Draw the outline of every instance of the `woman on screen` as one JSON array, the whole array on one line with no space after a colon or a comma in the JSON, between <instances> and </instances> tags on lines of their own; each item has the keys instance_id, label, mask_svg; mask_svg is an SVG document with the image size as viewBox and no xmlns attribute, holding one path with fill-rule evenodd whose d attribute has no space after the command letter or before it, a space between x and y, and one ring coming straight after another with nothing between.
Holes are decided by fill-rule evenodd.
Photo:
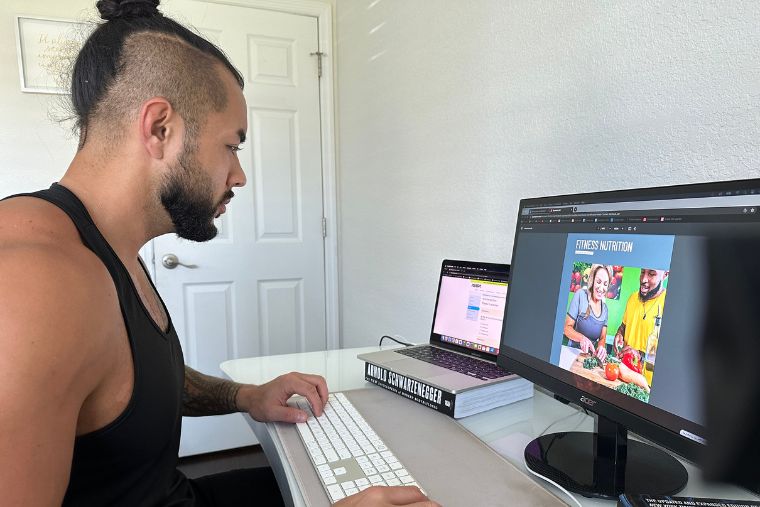
<instances>
[{"instance_id":1,"label":"woman on screen","mask_svg":"<svg viewBox=\"0 0 760 507\"><path fill-rule=\"evenodd\" d=\"M590 286L576 290L569 305L564 326L564 335L568 338L570 346L577 347L584 353L590 353L596 355L600 361L604 361L607 355L606 344L608 310L605 300L610 283L612 270L610 266L596 264L591 267L588 282Z\"/></svg>"}]
</instances>

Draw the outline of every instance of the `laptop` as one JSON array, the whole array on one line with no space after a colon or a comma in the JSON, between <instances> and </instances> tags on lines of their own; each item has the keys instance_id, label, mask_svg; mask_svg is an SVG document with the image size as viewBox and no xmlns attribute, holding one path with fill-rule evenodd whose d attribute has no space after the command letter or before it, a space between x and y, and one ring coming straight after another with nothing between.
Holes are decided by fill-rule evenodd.
<instances>
[{"instance_id":1,"label":"laptop","mask_svg":"<svg viewBox=\"0 0 760 507\"><path fill-rule=\"evenodd\" d=\"M509 265L443 259L429 344L383 351L360 354L358 358L396 373L407 376L453 393L460 392L511 379L513 375L497 366L496 361L499 351L509 272Z\"/></svg>"}]
</instances>

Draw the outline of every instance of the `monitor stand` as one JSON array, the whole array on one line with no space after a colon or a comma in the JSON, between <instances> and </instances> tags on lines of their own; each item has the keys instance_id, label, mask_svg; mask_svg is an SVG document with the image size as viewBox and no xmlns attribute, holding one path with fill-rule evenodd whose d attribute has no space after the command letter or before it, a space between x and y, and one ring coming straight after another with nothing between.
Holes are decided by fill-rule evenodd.
<instances>
[{"instance_id":1,"label":"monitor stand","mask_svg":"<svg viewBox=\"0 0 760 507\"><path fill-rule=\"evenodd\" d=\"M526 464L531 470L556 482L567 489L587 497L596 497L616 499L621 493L663 495L674 495L684 488L688 479L687 471L679 461L666 452L651 445L627 439L627 428L597 414L595 433L583 432L566 432L543 435L530 442L525 449Z\"/></svg>"}]
</instances>

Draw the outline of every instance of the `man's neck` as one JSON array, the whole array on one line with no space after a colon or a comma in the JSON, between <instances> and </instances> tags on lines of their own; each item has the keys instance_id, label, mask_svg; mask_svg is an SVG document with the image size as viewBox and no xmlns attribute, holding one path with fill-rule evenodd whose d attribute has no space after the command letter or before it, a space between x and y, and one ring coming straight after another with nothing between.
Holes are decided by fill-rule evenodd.
<instances>
[{"instance_id":1,"label":"man's neck","mask_svg":"<svg viewBox=\"0 0 760 507\"><path fill-rule=\"evenodd\" d=\"M83 203L101 233L125 264L133 262L137 257L139 249L151 239L169 231L154 223L157 212L151 202L154 198L155 192L148 177L149 173L133 164L131 168L127 158L116 167L113 158L109 161L95 161L83 149L75 157L60 183L76 195Z\"/></svg>"}]
</instances>

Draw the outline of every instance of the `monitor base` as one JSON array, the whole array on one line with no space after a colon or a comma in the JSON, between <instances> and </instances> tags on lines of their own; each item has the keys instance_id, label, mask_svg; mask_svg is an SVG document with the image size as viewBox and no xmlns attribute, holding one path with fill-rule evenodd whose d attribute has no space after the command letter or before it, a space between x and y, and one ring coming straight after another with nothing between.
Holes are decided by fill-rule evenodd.
<instances>
[{"instance_id":1,"label":"monitor base","mask_svg":"<svg viewBox=\"0 0 760 507\"><path fill-rule=\"evenodd\" d=\"M682 463L666 452L648 444L628 439L622 452L616 457L598 451L606 446L597 433L581 432L564 432L544 435L530 442L525 449L526 464L531 470L556 482L568 490L589 497L616 499L623 493L637 494L670 495L676 494L684 488L688 479L688 474Z\"/></svg>"}]
</instances>

